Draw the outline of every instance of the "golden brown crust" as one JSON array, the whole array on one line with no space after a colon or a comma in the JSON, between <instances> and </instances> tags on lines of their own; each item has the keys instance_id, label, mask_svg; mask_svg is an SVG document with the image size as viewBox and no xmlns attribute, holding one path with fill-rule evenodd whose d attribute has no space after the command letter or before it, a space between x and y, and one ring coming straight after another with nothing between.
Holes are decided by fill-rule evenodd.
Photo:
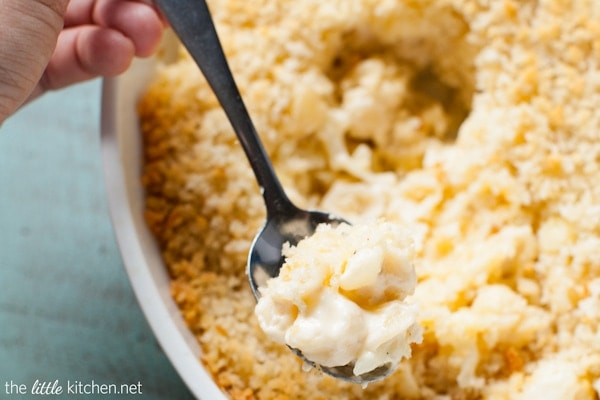
<instances>
[{"instance_id":1,"label":"golden brown crust","mask_svg":"<svg viewBox=\"0 0 600 400\"><path fill-rule=\"evenodd\" d=\"M254 300L245 281L244 268L248 247L264 216L262 198L227 121L193 63L183 51L178 62L162 68L139 107L146 159L142 181L147 191L145 218L159 243L172 278L172 293L185 319L204 349L203 361L218 383L234 399L319 399L412 398L432 399L442 394L454 399L497 398L531 398L558 393L566 398L596 399L600 390L600 342L596 333L600 320L600 184L600 12L593 1L362 0L358 1L297 0L288 2L229 0L210 2L235 76L284 185L298 205L331 210L352 219L383 217L412 225L417 246L418 299L426 338L392 377L364 389L304 370L299 360L287 348L269 342L258 327L253 314Z\"/></svg>"}]
</instances>

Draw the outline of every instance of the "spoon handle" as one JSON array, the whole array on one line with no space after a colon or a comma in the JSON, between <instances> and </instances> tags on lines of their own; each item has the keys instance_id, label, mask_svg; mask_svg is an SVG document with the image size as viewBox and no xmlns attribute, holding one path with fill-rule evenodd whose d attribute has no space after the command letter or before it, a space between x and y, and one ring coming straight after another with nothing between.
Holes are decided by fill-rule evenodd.
<instances>
[{"instance_id":1,"label":"spoon handle","mask_svg":"<svg viewBox=\"0 0 600 400\"><path fill-rule=\"evenodd\" d=\"M241 144L260 186L269 217L289 213L295 213L298 209L288 198L284 191L258 135L243 101L231 72L219 39L206 0L155 0L158 6L176 34L187 49L199 67L212 89L225 112Z\"/></svg>"}]
</instances>

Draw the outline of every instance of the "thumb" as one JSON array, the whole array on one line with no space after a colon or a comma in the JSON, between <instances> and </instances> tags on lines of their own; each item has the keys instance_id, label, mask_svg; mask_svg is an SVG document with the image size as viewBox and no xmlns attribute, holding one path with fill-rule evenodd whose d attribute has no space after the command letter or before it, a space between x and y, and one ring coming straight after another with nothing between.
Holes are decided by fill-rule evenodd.
<instances>
[{"instance_id":1,"label":"thumb","mask_svg":"<svg viewBox=\"0 0 600 400\"><path fill-rule=\"evenodd\" d=\"M58 35L63 27L63 18L69 0L0 0L0 124L20 106L27 98L38 82L55 48Z\"/></svg>"}]
</instances>

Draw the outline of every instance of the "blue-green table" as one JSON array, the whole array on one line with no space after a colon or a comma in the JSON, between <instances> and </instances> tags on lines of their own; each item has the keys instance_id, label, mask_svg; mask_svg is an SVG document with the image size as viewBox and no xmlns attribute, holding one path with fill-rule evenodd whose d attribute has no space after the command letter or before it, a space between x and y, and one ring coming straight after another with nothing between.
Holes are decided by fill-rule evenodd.
<instances>
[{"instance_id":1,"label":"blue-green table","mask_svg":"<svg viewBox=\"0 0 600 400\"><path fill-rule=\"evenodd\" d=\"M121 262L109 218L102 174L99 127L101 82L98 80L48 94L24 108L0 128L0 399L71 398L101 398L188 399L192 397L158 346L138 306ZM64 392L57 396L43 396L30 393L37 379L40 383L58 381ZM99 395L100 385L135 385L142 394L118 395ZM96 389L93 395L67 393L68 386L80 381L79 391Z\"/></svg>"}]
</instances>

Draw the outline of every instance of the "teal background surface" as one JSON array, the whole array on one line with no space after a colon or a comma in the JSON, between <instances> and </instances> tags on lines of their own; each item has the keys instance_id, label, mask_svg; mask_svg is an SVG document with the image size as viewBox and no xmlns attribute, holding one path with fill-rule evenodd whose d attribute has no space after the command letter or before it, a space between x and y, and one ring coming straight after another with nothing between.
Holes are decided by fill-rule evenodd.
<instances>
[{"instance_id":1,"label":"teal background surface","mask_svg":"<svg viewBox=\"0 0 600 400\"><path fill-rule=\"evenodd\" d=\"M63 394L52 398L98 398L191 399L191 395L156 342L136 301L122 263L110 222L102 172L99 134L101 81L97 80L48 94L23 108L0 127L0 400L40 398L30 393L35 381L58 382L63 388ZM87 384L140 384L142 395L78 395L66 393L68 384L77 381ZM17 394L13 384L27 387L27 394Z\"/></svg>"}]
</instances>

